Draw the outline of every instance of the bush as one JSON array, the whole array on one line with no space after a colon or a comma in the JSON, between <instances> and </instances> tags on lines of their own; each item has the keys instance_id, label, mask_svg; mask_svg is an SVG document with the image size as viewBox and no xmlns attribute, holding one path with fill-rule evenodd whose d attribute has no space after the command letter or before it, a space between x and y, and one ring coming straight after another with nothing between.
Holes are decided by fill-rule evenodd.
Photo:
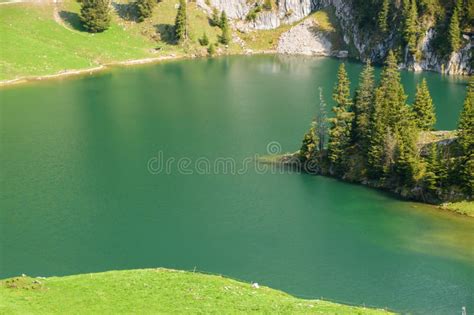
<instances>
[{"instance_id":1,"label":"bush","mask_svg":"<svg viewBox=\"0 0 474 315\"><path fill-rule=\"evenodd\" d=\"M265 0L262 7L263 7L263 9L267 11L271 11L272 9L272 0Z\"/></svg>"},{"instance_id":2,"label":"bush","mask_svg":"<svg viewBox=\"0 0 474 315\"><path fill-rule=\"evenodd\" d=\"M248 21L253 21L253 23L256 19L259 12L260 13L262 9L263 8L259 5L256 5L255 7L250 10L246 17L247 22Z\"/></svg>"},{"instance_id":3,"label":"bush","mask_svg":"<svg viewBox=\"0 0 474 315\"><path fill-rule=\"evenodd\" d=\"M202 38L199 39L199 42L201 46L208 46L209 44L209 40L206 33L204 31Z\"/></svg>"},{"instance_id":4,"label":"bush","mask_svg":"<svg viewBox=\"0 0 474 315\"><path fill-rule=\"evenodd\" d=\"M211 56L213 56L216 52L215 44L213 44L211 43L208 48L208 54Z\"/></svg>"}]
</instances>

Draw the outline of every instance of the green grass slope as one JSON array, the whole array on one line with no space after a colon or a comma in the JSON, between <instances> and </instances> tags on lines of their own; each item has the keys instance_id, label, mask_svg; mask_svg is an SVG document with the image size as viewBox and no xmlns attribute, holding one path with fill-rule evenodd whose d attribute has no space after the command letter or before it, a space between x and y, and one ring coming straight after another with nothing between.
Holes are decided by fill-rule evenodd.
<instances>
[{"instance_id":1,"label":"green grass slope","mask_svg":"<svg viewBox=\"0 0 474 315\"><path fill-rule=\"evenodd\" d=\"M136 58L143 58L151 56L150 50L154 44L145 38L126 31L115 22L108 31L100 34L90 34L86 32L62 25L54 19L54 6L45 4L22 4L18 3L0 6L0 80L12 79L25 76L36 76L57 73L66 69L78 69L89 68L114 61L119 61ZM72 9L78 10L77 4L71 4ZM71 15L71 20L77 19L77 15Z\"/></svg>"},{"instance_id":2,"label":"green grass slope","mask_svg":"<svg viewBox=\"0 0 474 315\"><path fill-rule=\"evenodd\" d=\"M45 314L60 313L75 314L92 313L101 314L132 313L136 314L151 313L278 313L345 314L389 314L385 311L342 305L324 301L298 299L282 292L265 287L255 288L248 284L217 276L164 269L148 269L144 270L116 271L101 273L39 279L24 277L13 278L0 281L0 314Z\"/></svg>"},{"instance_id":3,"label":"green grass slope","mask_svg":"<svg viewBox=\"0 0 474 315\"><path fill-rule=\"evenodd\" d=\"M173 25L177 10L176 6L177 0L162 0L154 9L153 17L141 23L136 23L133 1L114 2L111 27L103 33L91 34L82 29L78 14L80 9L79 4L72 0L66 0L58 4L38 3L17 3L0 6L0 80L10 80L20 78L57 74L66 70L77 70L91 68L106 64L169 55L207 55L207 48L199 45L198 40L205 31L211 42L216 42L220 31L217 27L210 27L206 14L193 3L188 6L189 41L184 45L177 45L173 39ZM231 44L224 53L237 53L242 50L237 44Z\"/></svg>"}]
</instances>

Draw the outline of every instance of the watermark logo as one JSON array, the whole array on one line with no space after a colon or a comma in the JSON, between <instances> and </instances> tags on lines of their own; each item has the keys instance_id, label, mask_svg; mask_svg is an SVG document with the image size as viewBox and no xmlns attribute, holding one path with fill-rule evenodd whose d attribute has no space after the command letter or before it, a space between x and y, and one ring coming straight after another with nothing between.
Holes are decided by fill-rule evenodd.
<instances>
[{"instance_id":1,"label":"watermark logo","mask_svg":"<svg viewBox=\"0 0 474 315\"><path fill-rule=\"evenodd\" d=\"M280 163L279 159L282 153L282 147L280 143L276 141L270 141L266 147L266 155L261 155L257 154L241 159L236 159L232 157L219 157L212 159L203 156L196 158L192 158L184 156L179 157L173 156L167 156L164 151L160 151L154 156L148 159L147 164L147 169L150 174L155 175L168 175L172 174L189 175L244 175L251 171L260 174L279 174L295 172L295 168L284 167L284 163Z\"/></svg>"}]
</instances>

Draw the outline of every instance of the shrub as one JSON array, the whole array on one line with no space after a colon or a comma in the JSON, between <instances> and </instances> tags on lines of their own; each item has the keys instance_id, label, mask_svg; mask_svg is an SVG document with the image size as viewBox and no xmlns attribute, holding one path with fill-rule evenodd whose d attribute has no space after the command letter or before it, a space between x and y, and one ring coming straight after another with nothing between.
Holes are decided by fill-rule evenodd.
<instances>
[{"instance_id":1,"label":"shrub","mask_svg":"<svg viewBox=\"0 0 474 315\"><path fill-rule=\"evenodd\" d=\"M204 31L202 38L199 39L199 42L201 46L208 46L209 44L209 40L206 33Z\"/></svg>"}]
</instances>

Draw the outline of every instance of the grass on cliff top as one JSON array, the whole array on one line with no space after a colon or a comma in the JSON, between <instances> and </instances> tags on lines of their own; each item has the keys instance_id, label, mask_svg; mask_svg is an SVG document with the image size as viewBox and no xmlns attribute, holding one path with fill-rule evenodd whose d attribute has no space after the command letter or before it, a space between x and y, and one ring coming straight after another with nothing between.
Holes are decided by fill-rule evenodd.
<instances>
[{"instance_id":1,"label":"grass on cliff top","mask_svg":"<svg viewBox=\"0 0 474 315\"><path fill-rule=\"evenodd\" d=\"M293 297L285 293L265 287L254 288L249 284L217 276L163 269L149 269L145 270L117 271L42 279L26 277L13 278L0 281L0 314L26 314L93 313L97 314L132 313L136 314L149 313L277 313L366 314L389 314L385 311L342 305L320 300L304 300Z\"/></svg>"}]
</instances>

